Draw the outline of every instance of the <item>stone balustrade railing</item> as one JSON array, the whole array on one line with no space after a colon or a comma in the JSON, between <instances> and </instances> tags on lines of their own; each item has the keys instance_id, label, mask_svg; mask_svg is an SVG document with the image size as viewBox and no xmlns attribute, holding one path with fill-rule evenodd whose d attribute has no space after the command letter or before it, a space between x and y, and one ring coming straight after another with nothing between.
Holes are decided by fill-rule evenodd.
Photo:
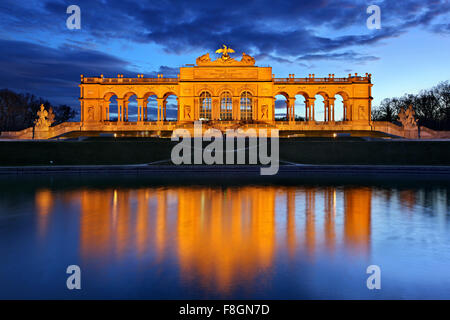
<instances>
[{"instance_id":1,"label":"stone balustrade railing","mask_svg":"<svg viewBox=\"0 0 450 320\"><path fill-rule=\"evenodd\" d=\"M371 77L369 76L365 77L361 76L353 76L355 77L341 78L336 78L332 77L320 78L311 77L307 78L295 78L291 77L287 78L273 78L274 83L278 84L293 83L344 83L361 82L365 82L370 83Z\"/></svg>"},{"instance_id":2,"label":"stone balustrade railing","mask_svg":"<svg viewBox=\"0 0 450 320\"><path fill-rule=\"evenodd\" d=\"M112 78L92 77L85 77L81 78L81 83L110 84L122 84L120 83L129 84L129 83L136 84L159 83L178 83L179 79L177 78Z\"/></svg>"},{"instance_id":3,"label":"stone balustrade railing","mask_svg":"<svg viewBox=\"0 0 450 320\"><path fill-rule=\"evenodd\" d=\"M115 78L93 77L81 77L81 83L106 84L136 84L159 83L179 83L179 78L166 78L162 77L156 78L121 78L123 77ZM339 78L331 77L326 77L318 78L314 77L296 78L292 77L286 78L273 78L274 83L278 84L293 83L344 83L361 82L370 83L371 79L371 76L352 76L350 77L344 77Z\"/></svg>"}]
</instances>

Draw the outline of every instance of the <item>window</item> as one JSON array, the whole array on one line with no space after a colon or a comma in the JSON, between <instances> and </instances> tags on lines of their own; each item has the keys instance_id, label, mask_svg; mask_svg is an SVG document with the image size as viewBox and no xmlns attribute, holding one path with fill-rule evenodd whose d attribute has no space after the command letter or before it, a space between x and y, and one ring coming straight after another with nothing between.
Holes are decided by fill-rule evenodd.
<instances>
[{"instance_id":1,"label":"window","mask_svg":"<svg viewBox=\"0 0 450 320\"><path fill-rule=\"evenodd\" d=\"M200 95L199 99L200 111L200 120L210 120L211 118L211 94L207 92L202 92Z\"/></svg>"},{"instance_id":2,"label":"window","mask_svg":"<svg viewBox=\"0 0 450 320\"><path fill-rule=\"evenodd\" d=\"M240 103L240 116L241 120L251 120L252 118L252 101L253 101L251 92L245 91L241 94Z\"/></svg>"},{"instance_id":3,"label":"window","mask_svg":"<svg viewBox=\"0 0 450 320\"><path fill-rule=\"evenodd\" d=\"M220 119L223 120L232 120L232 97L230 93L229 92L225 92L221 95L220 102L221 100L220 107Z\"/></svg>"}]
</instances>

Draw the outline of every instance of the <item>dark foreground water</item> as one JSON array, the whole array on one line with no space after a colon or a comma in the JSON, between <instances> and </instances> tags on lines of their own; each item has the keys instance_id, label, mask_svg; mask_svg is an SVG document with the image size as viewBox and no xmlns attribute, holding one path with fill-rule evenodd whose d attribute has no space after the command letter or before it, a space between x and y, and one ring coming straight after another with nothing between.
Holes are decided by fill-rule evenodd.
<instances>
[{"instance_id":1,"label":"dark foreground water","mask_svg":"<svg viewBox=\"0 0 450 320\"><path fill-rule=\"evenodd\" d=\"M344 180L322 181L312 184L313 180L260 185L236 178L219 186L217 180L205 181L194 179L177 184L141 177L92 177L80 176L46 177L12 177L0 177L0 298L142 298L159 299L236 298L311 299L450 298L450 186L446 183L382 180L372 184ZM81 269L81 290L68 290L66 286L66 267L77 264ZM368 265L378 265L381 270L381 290L369 290L366 285Z\"/></svg>"}]
</instances>

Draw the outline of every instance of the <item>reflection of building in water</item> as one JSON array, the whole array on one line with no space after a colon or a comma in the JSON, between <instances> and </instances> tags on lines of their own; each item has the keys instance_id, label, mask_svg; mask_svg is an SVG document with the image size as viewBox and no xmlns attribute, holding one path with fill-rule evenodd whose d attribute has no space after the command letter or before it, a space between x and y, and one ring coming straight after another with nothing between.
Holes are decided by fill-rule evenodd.
<instances>
[{"instance_id":1,"label":"reflection of building in water","mask_svg":"<svg viewBox=\"0 0 450 320\"><path fill-rule=\"evenodd\" d=\"M306 216L305 229L306 250L310 253L314 252L316 239L315 225L315 198L316 188L307 188L305 191L306 203L305 201L306 206L305 211Z\"/></svg>"},{"instance_id":2,"label":"reflection of building in water","mask_svg":"<svg viewBox=\"0 0 450 320\"><path fill-rule=\"evenodd\" d=\"M336 240L335 220L336 210L336 188L325 188L324 201L324 233L325 243L328 249L331 251L334 249Z\"/></svg>"},{"instance_id":3,"label":"reflection of building in water","mask_svg":"<svg viewBox=\"0 0 450 320\"><path fill-rule=\"evenodd\" d=\"M288 188L286 191L286 208L287 206L286 240L289 253L289 256L292 258L295 254L296 249L297 245L296 232L295 209L295 196L296 188Z\"/></svg>"},{"instance_id":4,"label":"reflection of building in water","mask_svg":"<svg viewBox=\"0 0 450 320\"><path fill-rule=\"evenodd\" d=\"M370 241L371 225L371 203L372 191L367 188L350 188L344 190L345 206L344 228L345 236L345 243L350 247L363 251L368 250Z\"/></svg>"},{"instance_id":5,"label":"reflection of building in water","mask_svg":"<svg viewBox=\"0 0 450 320\"><path fill-rule=\"evenodd\" d=\"M118 196L117 191L109 190L105 191L89 190L82 190L80 194L81 215L80 220L81 236L81 251L83 255L94 256L105 252L111 248L116 240L114 238L114 220L117 214L117 210Z\"/></svg>"},{"instance_id":6,"label":"reflection of building in water","mask_svg":"<svg viewBox=\"0 0 450 320\"><path fill-rule=\"evenodd\" d=\"M35 199L35 203L37 211L38 219L38 232L40 237L44 236L46 233L49 220L49 216L53 207L54 202L53 195L51 191L47 189L41 189L36 192Z\"/></svg>"},{"instance_id":7,"label":"reflection of building in water","mask_svg":"<svg viewBox=\"0 0 450 320\"><path fill-rule=\"evenodd\" d=\"M162 256L166 242L166 192L154 189L124 190L96 190L84 190L80 192L81 204L81 251L84 256L93 256L114 253L119 257L126 253L127 249L135 250L140 257L155 245L158 256ZM156 203L156 207L154 211L152 205Z\"/></svg>"},{"instance_id":8,"label":"reflection of building in water","mask_svg":"<svg viewBox=\"0 0 450 320\"><path fill-rule=\"evenodd\" d=\"M182 281L198 281L201 286L215 286L219 292L226 293L239 281L250 280L261 271L273 266L278 239L278 248L287 252L292 259L305 252L311 254L318 250L335 251L337 239L343 237L345 246L360 253L368 251L370 236L371 202L371 189L351 188L343 189L344 215L336 215L336 188L319 189L315 187L300 188L296 187L284 188L250 186L224 189L181 187L166 189L151 189L83 190L71 193L70 201L80 201L80 247L82 256L106 264L108 254L120 259L135 254L138 259L145 257L155 257L158 263L167 258L178 258ZM43 190L36 193L36 204L40 219L48 216L54 201L50 191ZM277 210L275 199L282 199L281 205L285 204L287 209ZM296 205L296 198L300 201L305 200L304 206ZM276 227L276 219L283 222ZM298 242L304 239L303 246Z\"/></svg>"},{"instance_id":9,"label":"reflection of building in water","mask_svg":"<svg viewBox=\"0 0 450 320\"><path fill-rule=\"evenodd\" d=\"M308 253L312 254L316 251L321 235L317 233L317 225L323 225L323 241L328 251L334 251L337 239L336 222L336 188L327 188L323 190L314 187L304 189L305 201L305 224L304 228L305 248ZM360 251L367 251L369 247L370 233L371 205L371 199L372 195L370 189L358 189L345 189L344 192L344 239L347 247ZM319 212L322 210L321 201L319 203L320 195L323 195L323 212ZM288 232L292 234L292 223L289 222ZM288 240L288 247L290 246Z\"/></svg>"},{"instance_id":10,"label":"reflection of building in water","mask_svg":"<svg viewBox=\"0 0 450 320\"><path fill-rule=\"evenodd\" d=\"M399 192L399 194L400 200L403 206L409 209L411 209L416 205L417 201L417 195L416 191L412 190L403 190Z\"/></svg>"},{"instance_id":11,"label":"reflection of building in water","mask_svg":"<svg viewBox=\"0 0 450 320\"><path fill-rule=\"evenodd\" d=\"M167 245L167 229L166 231L167 225L167 190L158 190L156 193L157 205L156 218L155 229L156 227L155 233L156 249L158 258L162 258L164 255L165 249Z\"/></svg>"},{"instance_id":12,"label":"reflection of building in water","mask_svg":"<svg viewBox=\"0 0 450 320\"><path fill-rule=\"evenodd\" d=\"M275 246L275 188L250 188L220 190L214 189L184 190L178 194L178 228L179 258L183 277L187 278L199 275L204 286L214 285L222 292L226 292L234 280L245 278L248 279L253 277L257 271L269 267L272 263Z\"/></svg>"}]
</instances>

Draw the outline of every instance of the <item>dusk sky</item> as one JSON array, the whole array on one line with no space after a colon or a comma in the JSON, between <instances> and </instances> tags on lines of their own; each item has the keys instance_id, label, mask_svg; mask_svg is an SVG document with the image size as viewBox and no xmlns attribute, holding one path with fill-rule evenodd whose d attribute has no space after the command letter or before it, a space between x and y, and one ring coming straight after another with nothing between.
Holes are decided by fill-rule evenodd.
<instances>
[{"instance_id":1,"label":"dusk sky","mask_svg":"<svg viewBox=\"0 0 450 320\"><path fill-rule=\"evenodd\" d=\"M22 92L29 92L48 99L55 104L65 103L79 109L79 75L115 77L119 73L132 77L142 72L147 77L162 73L166 76L176 76L181 65L194 63L197 57L207 52L215 58L214 51L226 43L234 49L238 58L243 51L256 57L257 66L271 65L276 77L286 77L293 72L298 77L307 77L311 72L320 78L334 72L336 77L346 76L350 73L373 73L373 94L375 107L384 98L419 92L449 78L450 72L450 4L448 0L364 1L353 0L339 1L314 0L302 1L123 1L24 1L1 0L0 5L0 64L1 68L0 87ZM66 28L67 6L77 4L81 9L81 30L70 30ZM366 8L373 3L381 7L381 29L368 29Z\"/></svg>"}]
</instances>

